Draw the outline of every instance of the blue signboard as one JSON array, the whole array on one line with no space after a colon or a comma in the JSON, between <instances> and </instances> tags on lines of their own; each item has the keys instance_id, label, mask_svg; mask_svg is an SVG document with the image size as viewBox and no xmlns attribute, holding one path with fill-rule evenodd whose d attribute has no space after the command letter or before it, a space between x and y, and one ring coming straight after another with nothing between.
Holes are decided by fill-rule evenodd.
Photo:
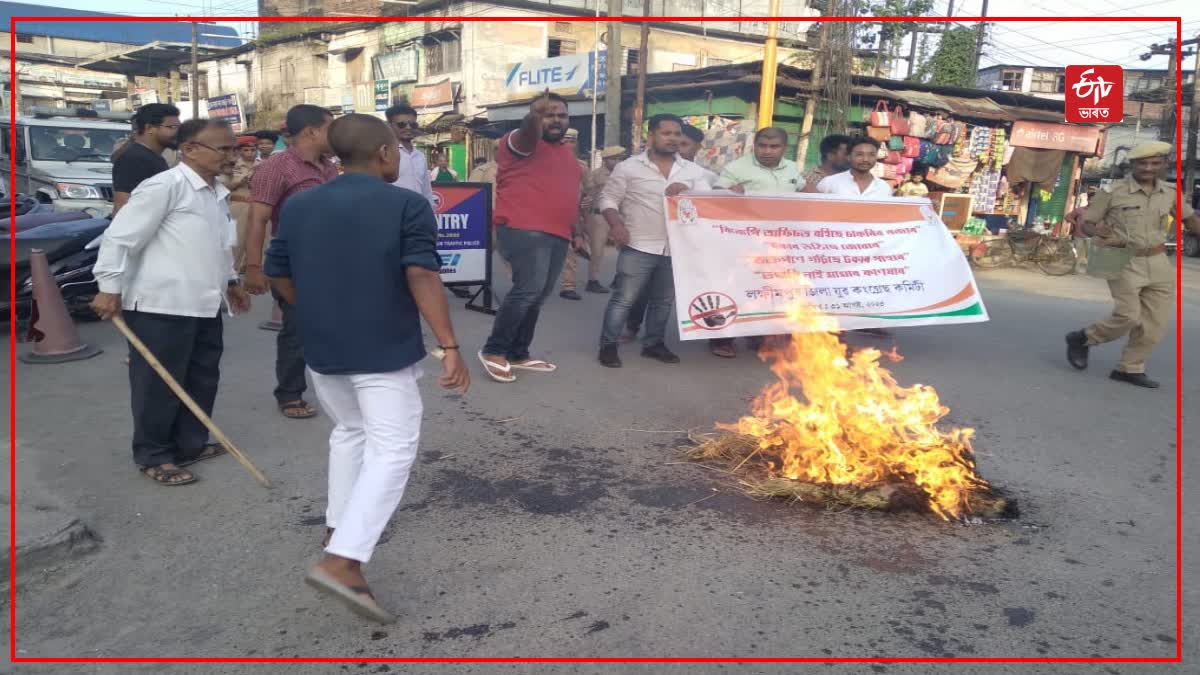
<instances>
[{"instance_id":1,"label":"blue signboard","mask_svg":"<svg viewBox=\"0 0 1200 675\"><path fill-rule=\"evenodd\" d=\"M490 185L475 183L446 183L433 185L434 211L438 226L438 239L437 248L442 260L441 276L445 284L481 284L488 281L488 264L490 256L490 205Z\"/></svg>"}]
</instances>

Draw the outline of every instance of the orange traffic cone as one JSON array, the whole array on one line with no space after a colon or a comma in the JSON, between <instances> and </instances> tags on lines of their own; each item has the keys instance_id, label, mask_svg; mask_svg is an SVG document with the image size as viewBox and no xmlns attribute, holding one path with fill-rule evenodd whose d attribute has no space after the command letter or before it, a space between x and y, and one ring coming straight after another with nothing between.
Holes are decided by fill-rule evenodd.
<instances>
[{"instance_id":1,"label":"orange traffic cone","mask_svg":"<svg viewBox=\"0 0 1200 675\"><path fill-rule=\"evenodd\" d=\"M101 349L82 342L77 329L68 312L60 291L51 275L45 252L39 249L32 249L30 259L30 264L33 286L33 309L30 324L30 335L35 344L32 351L19 357L24 362L34 364L59 363L88 359L101 353Z\"/></svg>"},{"instance_id":2,"label":"orange traffic cone","mask_svg":"<svg viewBox=\"0 0 1200 675\"><path fill-rule=\"evenodd\" d=\"M277 301L273 305L271 320L265 321L259 324L260 329L277 332L282 330L282 313Z\"/></svg>"}]
</instances>

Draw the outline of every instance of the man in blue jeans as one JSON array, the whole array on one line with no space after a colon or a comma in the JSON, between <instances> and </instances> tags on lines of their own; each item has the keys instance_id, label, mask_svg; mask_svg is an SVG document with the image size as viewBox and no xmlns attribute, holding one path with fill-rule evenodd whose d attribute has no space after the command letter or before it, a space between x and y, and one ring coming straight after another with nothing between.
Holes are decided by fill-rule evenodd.
<instances>
[{"instance_id":1,"label":"man in blue jeans","mask_svg":"<svg viewBox=\"0 0 1200 675\"><path fill-rule=\"evenodd\" d=\"M673 278L663 198L684 192L711 189L707 172L698 165L679 156L678 150L683 134L683 121L677 116L666 114L650 118L647 151L616 165L600 198L600 208L610 227L610 236L621 248L617 265L616 286L605 311L600 342L599 361L604 367L617 368L622 366L618 351L618 342L632 307L643 291L647 298L647 305L642 356L666 363L679 363L679 358L667 348L664 342L666 326L674 300Z\"/></svg>"},{"instance_id":2,"label":"man in blue jeans","mask_svg":"<svg viewBox=\"0 0 1200 675\"><path fill-rule=\"evenodd\" d=\"M497 152L497 166L495 221L500 253L512 268L513 287L505 297L497 313L491 334L478 356L489 377L497 382L510 383L516 380L514 370L548 373L557 369L548 361L532 358L529 350L543 302L554 290L570 246L581 249L585 243L580 230L580 189L583 170L570 146L562 143L569 121L565 99L548 91L533 103L520 128L501 139Z\"/></svg>"}]
</instances>

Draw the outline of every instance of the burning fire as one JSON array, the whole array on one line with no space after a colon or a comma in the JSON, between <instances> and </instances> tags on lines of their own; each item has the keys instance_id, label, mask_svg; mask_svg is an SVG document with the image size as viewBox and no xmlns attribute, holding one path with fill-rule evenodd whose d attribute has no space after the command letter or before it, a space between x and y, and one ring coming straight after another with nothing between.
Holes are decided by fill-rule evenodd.
<instances>
[{"instance_id":1,"label":"burning fire","mask_svg":"<svg viewBox=\"0 0 1200 675\"><path fill-rule=\"evenodd\" d=\"M851 354L838 338L836 320L803 303L788 312L792 320L809 327L812 332L793 334L787 344L766 347L764 353L779 381L767 386L752 402L752 415L744 416L734 425L717 424L720 428L756 439L771 476L819 484L866 487L903 482L917 487L926 498L930 509L944 519L961 518L968 512L968 495L990 487L976 473L971 444L974 429L939 430L936 423L949 412L931 386L900 387L891 373L879 363L883 355L878 349L863 349ZM894 351L886 356L897 362L901 357Z\"/></svg>"}]
</instances>

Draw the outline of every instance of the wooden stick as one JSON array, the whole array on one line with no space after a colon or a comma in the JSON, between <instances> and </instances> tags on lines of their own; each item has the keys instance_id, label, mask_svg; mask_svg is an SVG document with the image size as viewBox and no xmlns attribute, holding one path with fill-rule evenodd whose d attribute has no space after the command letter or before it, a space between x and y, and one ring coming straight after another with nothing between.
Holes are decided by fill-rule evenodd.
<instances>
[{"instance_id":1,"label":"wooden stick","mask_svg":"<svg viewBox=\"0 0 1200 675\"><path fill-rule=\"evenodd\" d=\"M226 450L229 454L235 457L260 485L268 488L272 485L267 478L253 463L223 432L186 392L142 341L132 331L119 314L112 317L111 321L149 364L175 394L202 423Z\"/></svg>"}]
</instances>

